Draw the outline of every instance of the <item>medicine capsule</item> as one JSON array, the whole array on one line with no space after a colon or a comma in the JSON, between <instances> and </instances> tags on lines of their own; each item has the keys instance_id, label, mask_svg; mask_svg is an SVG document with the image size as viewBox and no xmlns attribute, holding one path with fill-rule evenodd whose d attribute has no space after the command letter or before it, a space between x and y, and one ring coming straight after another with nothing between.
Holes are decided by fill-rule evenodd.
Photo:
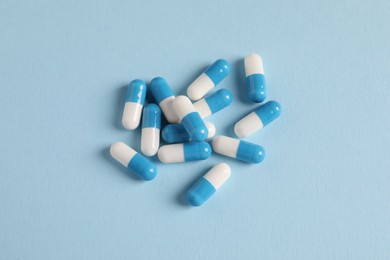
<instances>
[{"instance_id":1,"label":"medicine capsule","mask_svg":"<svg viewBox=\"0 0 390 260\"><path fill-rule=\"evenodd\" d=\"M188 142L192 141L188 134L184 128L181 124L170 124L165 126L162 130L162 136L163 140L167 143L181 143ZM207 140L208 140L214 137L216 130L215 125L210 122L205 122L208 132Z\"/></svg>"},{"instance_id":2,"label":"medicine capsule","mask_svg":"<svg viewBox=\"0 0 390 260\"><path fill-rule=\"evenodd\" d=\"M248 142L241 140L225 136L218 136L213 139L212 145L215 152L239 160L250 163L259 163L264 160L265 152L263 148L259 145Z\"/></svg>"},{"instance_id":3,"label":"medicine capsule","mask_svg":"<svg viewBox=\"0 0 390 260\"><path fill-rule=\"evenodd\" d=\"M245 57L244 64L245 64L246 84L247 88L248 96L253 102L260 103L264 101L266 97L266 87L263 66L261 57L257 54L253 53Z\"/></svg>"},{"instance_id":4,"label":"medicine capsule","mask_svg":"<svg viewBox=\"0 0 390 260\"><path fill-rule=\"evenodd\" d=\"M258 108L243 118L235 124L234 131L237 136L241 138L245 138L251 135L279 117L281 113L281 107L279 103L275 101L269 101Z\"/></svg>"},{"instance_id":5,"label":"medicine capsule","mask_svg":"<svg viewBox=\"0 0 390 260\"><path fill-rule=\"evenodd\" d=\"M219 59L206 69L195 81L191 83L187 90L187 94L190 99L194 100L198 100L204 97L208 92L225 78L229 74L231 69L230 65L227 61L223 59Z\"/></svg>"},{"instance_id":6,"label":"medicine capsule","mask_svg":"<svg viewBox=\"0 0 390 260\"><path fill-rule=\"evenodd\" d=\"M141 144L141 150L145 156L153 156L158 152L160 140L161 116L161 111L158 105L153 104L149 104L144 107L143 112L142 121Z\"/></svg>"},{"instance_id":7,"label":"medicine capsule","mask_svg":"<svg viewBox=\"0 0 390 260\"><path fill-rule=\"evenodd\" d=\"M232 103L233 96L231 92L229 90L225 89L220 89L213 94L202 99L198 101L193 104L196 110L200 115L202 119L203 119L219 111L228 106Z\"/></svg>"},{"instance_id":8,"label":"medicine capsule","mask_svg":"<svg viewBox=\"0 0 390 260\"><path fill-rule=\"evenodd\" d=\"M188 202L193 206L199 206L203 204L207 200L218 190L231 175L231 170L229 166L225 163L220 163L215 166L210 170L190 188L186 195Z\"/></svg>"},{"instance_id":9,"label":"medicine capsule","mask_svg":"<svg viewBox=\"0 0 390 260\"><path fill-rule=\"evenodd\" d=\"M192 141L203 141L207 139L208 134L208 130L199 114L195 109L193 105L189 99L185 96L178 96L173 102L173 106L179 118L180 122L190 137Z\"/></svg>"},{"instance_id":10,"label":"medicine capsule","mask_svg":"<svg viewBox=\"0 0 390 260\"><path fill-rule=\"evenodd\" d=\"M161 77L155 77L151 82L149 87L155 100L159 105L164 115L169 123L178 123L179 119L172 105L173 100L175 100L175 97L173 92L171 88L165 79Z\"/></svg>"},{"instance_id":11,"label":"medicine capsule","mask_svg":"<svg viewBox=\"0 0 390 260\"><path fill-rule=\"evenodd\" d=\"M210 146L207 142L192 142L188 143L183 143L166 145L161 147L158 152L158 157L161 162L166 163L176 163L180 162L200 160L204 160L210 157L212 150Z\"/></svg>"},{"instance_id":12,"label":"medicine capsule","mask_svg":"<svg viewBox=\"0 0 390 260\"><path fill-rule=\"evenodd\" d=\"M125 98L125 105L122 120L123 127L129 130L132 130L137 128L140 122L141 116L142 111L145 100L146 95L146 91L147 91L145 82L139 79L131 81L127 88L127 92Z\"/></svg>"},{"instance_id":13,"label":"medicine capsule","mask_svg":"<svg viewBox=\"0 0 390 260\"><path fill-rule=\"evenodd\" d=\"M140 178L144 180L151 180L155 178L157 174L157 169L155 165L146 158L127 145L122 142L118 142L111 145L110 149L110 153L112 157Z\"/></svg>"}]
</instances>

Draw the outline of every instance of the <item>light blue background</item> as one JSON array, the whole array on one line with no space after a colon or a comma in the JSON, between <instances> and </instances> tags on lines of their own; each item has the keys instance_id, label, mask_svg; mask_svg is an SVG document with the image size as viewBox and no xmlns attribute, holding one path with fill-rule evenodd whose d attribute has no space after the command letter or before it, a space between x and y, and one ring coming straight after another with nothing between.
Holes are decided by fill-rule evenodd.
<instances>
[{"instance_id":1,"label":"light blue background","mask_svg":"<svg viewBox=\"0 0 390 260\"><path fill-rule=\"evenodd\" d=\"M390 133L390 1L380 1L230 1L21 1L1 0L0 9L0 259L390 259L390 254ZM243 66L243 56L256 51L263 57L270 99L278 100L284 106L281 118L248 140L264 145L268 156L262 164L250 166L215 154L207 161L173 165L159 165L159 176L152 182L139 181L109 157L106 150L113 142L124 141L139 150L139 131L127 132L120 124L123 105L122 96L124 88L134 77L150 81L155 75L165 76L177 94L184 94L187 86L208 64L221 57L232 62L232 74L219 85L230 89L235 96L232 106L209 119L218 127L218 134L232 135L232 125L257 105L245 101ZM201 208L185 206L183 200L184 191L213 165L224 160L232 166L232 178Z\"/></svg>"}]
</instances>

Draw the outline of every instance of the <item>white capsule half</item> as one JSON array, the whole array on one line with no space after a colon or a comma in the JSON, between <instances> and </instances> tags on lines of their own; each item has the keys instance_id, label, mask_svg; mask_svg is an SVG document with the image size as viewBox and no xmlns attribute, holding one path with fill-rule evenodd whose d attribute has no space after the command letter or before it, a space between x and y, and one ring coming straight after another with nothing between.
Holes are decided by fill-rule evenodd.
<instances>
[{"instance_id":1,"label":"white capsule half","mask_svg":"<svg viewBox=\"0 0 390 260\"><path fill-rule=\"evenodd\" d=\"M130 102L126 102L125 105L122 119L122 123L125 128L129 130L133 130L137 128L139 126L143 107L143 105L138 103Z\"/></svg>"},{"instance_id":2,"label":"white capsule half","mask_svg":"<svg viewBox=\"0 0 390 260\"><path fill-rule=\"evenodd\" d=\"M195 81L191 83L187 90L187 94L190 99L194 100L198 100L200 99L208 93L215 85L213 81L204 73L202 73Z\"/></svg>"},{"instance_id":3,"label":"white capsule half","mask_svg":"<svg viewBox=\"0 0 390 260\"><path fill-rule=\"evenodd\" d=\"M240 142L240 141L241 140L232 138L225 136L218 136L213 139L212 143L213 151L215 152L229 157L236 158L237 153Z\"/></svg>"},{"instance_id":4,"label":"white capsule half","mask_svg":"<svg viewBox=\"0 0 390 260\"><path fill-rule=\"evenodd\" d=\"M164 100L159 103L159 105L168 122L171 123L179 123L179 119L173 106L173 101L175 100L175 96L171 96L164 99Z\"/></svg>"},{"instance_id":5,"label":"white capsule half","mask_svg":"<svg viewBox=\"0 0 390 260\"><path fill-rule=\"evenodd\" d=\"M110 153L113 158L120 163L125 167L128 167L129 163L131 160L137 153L136 151L122 142L118 142L111 145L110 149Z\"/></svg>"},{"instance_id":6,"label":"white capsule half","mask_svg":"<svg viewBox=\"0 0 390 260\"><path fill-rule=\"evenodd\" d=\"M215 136L216 132L216 128L214 124L208 121L206 121L205 124L208 130L208 133L207 140L210 140Z\"/></svg>"},{"instance_id":7,"label":"white capsule half","mask_svg":"<svg viewBox=\"0 0 390 260\"><path fill-rule=\"evenodd\" d=\"M258 54L254 53L245 57L244 63L245 65L245 72L246 76L249 76L255 74L264 74L264 72L262 60L260 56Z\"/></svg>"},{"instance_id":8,"label":"white capsule half","mask_svg":"<svg viewBox=\"0 0 390 260\"><path fill-rule=\"evenodd\" d=\"M252 112L246 116L240 120L240 121L235 124L234 129L235 134L240 138L244 138L249 136L263 128L263 124L259 117L255 112Z\"/></svg>"},{"instance_id":9,"label":"white capsule half","mask_svg":"<svg viewBox=\"0 0 390 260\"><path fill-rule=\"evenodd\" d=\"M156 128L142 128L141 137L141 150L144 155L149 156L154 156L158 152L160 140L160 129Z\"/></svg>"},{"instance_id":10,"label":"white capsule half","mask_svg":"<svg viewBox=\"0 0 390 260\"><path fill-rule=\"evenodd\" d=\"M177 96L175 100L173 102L173 106L176 113L180 121L186 116L191 113L196 111L193 105L189 99L188 98L188 97L181 95L183 96Z\"/></svg>"},{"instance_id":11,"label":"white capsule half","mask_svg":"<svg viewBox=\"0 0 390 260\"><path fill-rule=\"evenodd\" d=\"M183 143L177 143L179 144L165 145L161 147L160 148L158 152L158 157L161 162L166 163L170 163L183 162L185 161L184 148Z\"/></svg>"}]
</instances>

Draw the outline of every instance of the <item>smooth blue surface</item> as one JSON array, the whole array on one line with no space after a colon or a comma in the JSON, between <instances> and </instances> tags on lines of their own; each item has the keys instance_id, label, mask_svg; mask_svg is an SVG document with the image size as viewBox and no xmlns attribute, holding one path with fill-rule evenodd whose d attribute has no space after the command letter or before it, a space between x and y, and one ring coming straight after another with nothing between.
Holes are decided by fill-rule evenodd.
<instances>
[{"instance_id":1,"label":"smooth blue surface","mask_svg":"<svg viewBox=\"0 0 390 260\"><path fill-rule=\"evenodd\" d=\"M212 184L207 180L203 177L202 177L189 189L186 195L187 201L193 206L199 206L201 205L213 195L216 191L216 190Z\"/></svg>"},{"instance_id":2,"label":"smooth blue surface","mask_svg":"<svg viewBox=\"0 0 390 260\"><path fill-rule=\"evenodd\" d=\"M241 140L238 147L236 155L236 159L246 162L251 163L259 163L263 161L265 157L265 152L263 148L259 145L245 141Z\"/></svg>"},{"instance_id":3,"label":"smooth blue surface","mask_svg":"<svg viewBox=\"0 0 390 260\"><path fill-rule=\"evenodd\" d=\"M255 110L254 111L260 119L264 127L265 126L267 125L276 119L281 115L281 106L278 102L271 100L262 105Z\"/></svg>"},{"instance_id":4,"label":"smooth blue surface","mask_svg":"<svg viewBox=\"0 0 390 260\"><path fill-rule=\"evenodd\" d=\"M208 130L198 112L192 112L183 117L181 121L182 122L180 122L190 137L192 142L193 141L197 141L197 142L206 140L208 135Z\"/></svg>"},{"instance_id":5,"label":"smooth blue surface","mask_svg":"<svg viewBox=\"0 0 390 260\"><path fill-rule=\"evenodd\" d=\"M128 165L128 169L129 169L136 175L140 178L144 180L151 180L155 178L158 172L158 170L155 164L150 161L145 157L139 153L137 153L130 161Z\"/></svg>"},{"instance_id":6,"label":"smooth blue surface","mask_svg":"<svg viewBox=\"0 0 390 260\"><path fill-rule=\"evenodd\" d=\"M232 93L229 90L225 89L220 89L213 94L209 96L206 97L205 100L210 109L211 113L213 114L223 109L228 106L232 103L233 97Z\"/></svg>"},{"instance_id":7,"label":"smooth blue surface","mask_svg":"<svg viewBox=\"0 0 390 260\"><path fill-rule=\"evenodd\" d=\"M264 74L252 74L246 77L246 83L248 95L249 99L253 101L254 102L259 103L263 102L266 98L266 87Z\"/></svg>"},{"instance_id":8,"label":"smooth blue surface","mask_svg":"<svg viewBox=\"0 0 390 260\"><path fill-rule=\"evenodd\" d=\"M159 103L164 100L168 97L174 96L174 94L171 88L168 83L164 78L160 77L154 77L150 83L149 87L154 98L157 103Z\"/></svg>"},{"instance_id":9,"label":"smooth blue surface","mask_svg":"<svg viewBox=\"0 0 390 260\"><path fill-rule=\"evenodd\" d=\"M128 85L126 95L124 99L127 102L131 102L138 103L142 105L144 105L146 96L147 89L146 84L144 81L140 80L134 80Z\"/></svg>"},{"instance_id":10,"label":"smooth blue surface","mask_svg":"<svg viewBox=\"0 0 390 260\"><path fill-rule=\"evenodd\" d=\"M210 157L210 156L212 152L211 146L206 142L191 142L187 143L183 143L184 153L184 157L185 161L204 160Z\"/></svg>"},{"instance_id":11,"label":"smooth blue surface","mask_svg":"<svg viewBox=\"0 0 390 260\"><path fill-rule=\"evenodd\" d=\"M218 84L230 73L231 67L228 61L223 59L220 59L216 61L206 69L204 73L212 80L215 86Z\"/></svg>"},{"instance_id":12,"label":"smooth blue surface","mask_svg":"<svg viewBox=\"0 0 390 260\"><path fill-rule=\"evenodd\" d=\"M0 259L234 259L390 259L390 217L390 102L390 2L385 0L269 1L154 1L46 1L1 0L0 9ZM281 117L246 140L262 145L266 151L266 159L259 165L249 165L214 153L207 161L162 165L152 158L160 173L152 182L141 181L108 156L107 149L113 143L121 140L140 152L140 129L129 131L120 126L126 85L136 77L149 82L157 75L165 76L176 94L184 94L188 85L214 60L224 57L232 64L231 74L219 84L233 93L234 101L229 107L210 117L218 133L234 137L233 127L236 122L258 106L247 99L243 58L254 51L262 56L267 83L268 100L277 100L284 107ZM213 166L224 161L231 165L232 175L215 196L199 208L186 206L185 195L188 189Z\"/></svg>"},{"instance_id":13,"label":"smooth blue surface","mask_svg":"<svg viewBox=\"0 0 390 260\"><path fill-rule=\"evenodd\" d=\"M190 137L182 125L183 124L168 124L162 129L162 133L161 133L163 140L167 143L177 143L188 142L190 141Z\"/></svg>"},{"instance_id":14,"label":"smooth blue surface","mask_svg":"<svg viewBox=\"0 0 390 260\"><path fill-rule=\"evenodd\" d=\"M142 117L142 128L156 128L160 129L161 127L161 110L159 106L155 104L148 104L143 108Z\"/></svg>"}]
</instances>

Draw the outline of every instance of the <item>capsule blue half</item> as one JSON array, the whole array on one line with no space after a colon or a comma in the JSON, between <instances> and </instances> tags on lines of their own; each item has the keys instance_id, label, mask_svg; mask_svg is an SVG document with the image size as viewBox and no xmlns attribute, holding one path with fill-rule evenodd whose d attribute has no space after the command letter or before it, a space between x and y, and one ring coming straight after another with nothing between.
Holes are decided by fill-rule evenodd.
<instances>
[{"instance_id":1,"label":"capsule blue half","mask_svg":"<svg viewBox=\"0 0 390 260\"><path fill-rule=\"evenodd\" d=\"M161 147L158 152L158 157L161 162L166 163L174 163L190 161L203 160L207 159L210 157L212 150L210 146L207 142L191 142L187 143L182 143L165 145Z\"/></svg>"},{"instance_id":2,"label":"capsule blue half","mask_svg":"<svg viewBox=\"0 0 390 260\"><path fill-rule=\"evenodd\" d=\"M228 90L226 89L221 89L210 95L198 101L193 104L195 108L200 115L203 119L213 114L214 114L230 105L232 103L233 97L232 93Z\"/></svg>"},{"instance_id":3,"label":"capsule blue half","mask_svg":"<svg viewBox=\"0 0 390 260\"><path fill-rule=\"evenodd\" d=\"M178 117L172 106L172 102L176 99L175 98L174 94L170 86L166 80L164 78L160 77L155 77L150 83L149 88L155 100L159 105L162 111L168 122L173 123L178 123L179 121Z\"/></svg>"}]
</instances>

